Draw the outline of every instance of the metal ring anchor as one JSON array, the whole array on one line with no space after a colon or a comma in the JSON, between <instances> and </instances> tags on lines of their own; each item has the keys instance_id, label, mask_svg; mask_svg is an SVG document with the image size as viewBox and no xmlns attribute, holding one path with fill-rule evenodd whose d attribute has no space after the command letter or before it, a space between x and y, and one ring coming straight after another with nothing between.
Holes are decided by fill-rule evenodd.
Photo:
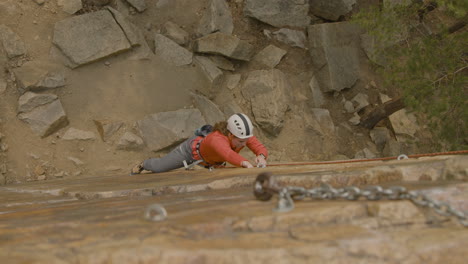
<instances>
[{"instance_id":1,"label":"metal ring anchor","mask_svg":"<svg viewBox=\"0 0 468 264\"><path fill-rule=\"evenodd\" d=\"M144 214L144 218L147 220L155 222L162 221L166 219L167 217L167 212L163 206L159 204L152 204L147 207Z\"/></svg>"},{"instance_id":2,"label":"metal ring anchor","mask_svg":"<svg viewBox=\"0 0 468 264\"><path fill-rule=\"evenodd\" d=\"M397 160L408 159L410 158L405 154L402 154L398 156L397 159Z\"/></svg>"}]
</instances>

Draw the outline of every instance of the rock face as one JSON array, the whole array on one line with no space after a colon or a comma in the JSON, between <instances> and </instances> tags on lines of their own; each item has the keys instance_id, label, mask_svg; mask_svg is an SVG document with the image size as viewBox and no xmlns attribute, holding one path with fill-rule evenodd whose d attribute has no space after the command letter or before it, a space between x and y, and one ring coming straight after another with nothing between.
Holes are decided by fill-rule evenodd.
<instances>
[{"instance_id":1,"label":"rock face","mask_svg":"<svg viewBox=\"0 0 468 264\"><path fill-rule=\"evenodd\" d=\"M110 55L127 50L131 49L131 43L122 29L109 11L105 10L95 12L73 17L56 23L54 29L53 42L60 50L71 62L73 67L89 63Z\"/></svg>"},{"instance_id":2,"label":"rock face","mask_svg":"<svg viewBox=\"0 0 468 264\"><path fill-rule=\"evenodd\" d=\"M30 125L31 129L37 134L43 138L55 132L59 129L66 126L68 123L68 119L64 111L60 100L55 100L50 103L36 107L32 110L26 113L20 113L18 116L19 119L25 122Z\"/></svg>"},{"instance_id":3,"label":"rock face","mask_svg":"<svg viewBox=\"0 0 468 264\"><path fill-rule=\"evenodd\" d=\"M262 129L273 135L278 135L283 126L284 115L288 107L287 101L288 91L290 91L290 85L285 75L279 70L273 69L271 70L262 70L250 72L246 80L242 89L242 93L245 99L250 101L252 106L252 111L256 121Z\"/></svg>"},{"instance_id":4,"label":"rock face","mask_svg":"<svg viewBox=\"0 0 468 264\"><path fill-rule=\"evenodd\" d=\"M247 42L240 39L234 36L217 32L203 37L196 40L194 46L194 51L202 53L217 54L225 56L229 58L246 61L249 61L253 55L253 46Z\"/></svg>"},{"instance_id":5,"label":"rock face","mask_svg":"<svg viewBox=\"0 0 468 264\"><path fill-rule=\"evenodd\" d=\"M195 130L200 127L200 124L206 124L206 122L203 118L201 112L197 109L183 109L175 111L158 113L146 116L145 118L137 122L138 129L146 145L153 151L158 151L172 146L184 140L193 135Z\"/></svg>"},{"instance_id":6,"label":"rock face","mask_svg":"<svg viewBox=\"0 0 468 264\"><path fill-rule=\"evenodd\" d=\"M360 29L346 21L338 23L321 24L308 27L309 47L313 63L317 71L316 77L321 89L326 92L339 91L346 88L350 88L355 84L359 77L359 60L360 38Z\"/></svg>"},{"instance_id":7,"label":"rock face","mask_svg":"<svg viewBox=\"0 0 468 264\"><path fill-rule=\"evenodd\" d=\"M202 36L210 34L216 32L221 32L227 34L232 34L234 27L230 9L225 0L210 0L210 4L208 9L205 12L200 22L198 29L198 34Z\"/></svg>"},{"instance_id":8,"label":"rock face","mask_svg":"<svg viewBox=\"0 0 468 264\"><path fill-rule=\"evenodd\" d=\"M4 25L0 25L0 40L5 51L8 57L8 58L12 58L20 56L25 55L27 51L24 43L19 37L16 33L15 33L8 27Z\"/></svg>"},{"instance_id":9,"label":"rock face","mask_svg":"<svg viewBox=\"0 0 468 264\"><path fill-rule=\"evenodd\" d=\"M94 177L56 181L52 184L31 183L0 188L0 219L2 246L0 250L0 258L12 264L29 262L52 263L66 263L75 259L82 263L233 263L328 263L465 263L468 233L455 216L440 216L431 208L418 206L407 200L393 200L381 198L371 201L362 196L359 200L334 199L305 197L302 201L293 201L294 208L286 212L276 211L279 204L277 194L269 201L257 201L252 193L256 175L266 169L182 170L159 174L145 174L134 176ZM468 210L468 183L450 183L447 178L464 176L466 168L454 165L468 163L466 156L445 156L397 161L373 161L357 163L278 166L267 168L281 187L301 187L316 194L324 193L334 195L320 184L326 183L336 190L353 185L361 191L370 185L385 186L384 190L391 191L397 180L409 190L415 190L433 200L448 203L456 212ZM413 181L423 175L436 177L445 182L444 187L437 187L429 182ZM69 157L78 166L81 160ZM156 216L160 216L160 221L149 221ZM48 250L36 250L39 244ZM37 174L44 173L38 166ZM27 230L28 240L23 238Z\"/></svg>"},{"instance_id":10,"label":"rock face","mask_svg":"<svg viewBox=\"0 0 468 264\"><path fill-rule=\"evenodd\" d=\"M254 18L276 27L284 27L288 26L293 27L307 27L310 23L310 17L308 16L309 8L309 4L307 0L245 0L244 15L250 17Z\"/></svg>"}]
</instances>

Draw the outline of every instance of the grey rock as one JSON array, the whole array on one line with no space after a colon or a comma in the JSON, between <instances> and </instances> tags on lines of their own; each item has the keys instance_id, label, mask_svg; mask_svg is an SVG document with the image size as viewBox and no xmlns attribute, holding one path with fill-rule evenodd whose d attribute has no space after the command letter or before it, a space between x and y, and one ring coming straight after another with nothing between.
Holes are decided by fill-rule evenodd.
<instances>
[{"instance_id":1,"label":"grey rock","mask_svg":"<svg viewBox=\"0 0 468 264\"><path fill-rule=\"evenodd\" d=\"M252 111L255 119L262 129L275 136L279 134L284 124L284 117L285 113L289 107L288 102L288 94L291 89L289 82L284 73L276 69L270 70L260 70L250 72L247 77L242 88L242 94L245 99L251 102Z\"/></svg>"},{"instance_id":2,"label":"grey rock","mask_svg":"<svg viewBox=\"0 0 468 264\"><path fill-rule=\"evenodd\" d=\"M376 127L370 131L370 136L372 140L376 145L378 150L381 152L382 152L385 146L391 139L391 135L389 130L385 127Z\"/></svg>"},{"instance_id":3,"label":"grey rock","mask_svg":"<svg viewBox=\"0 0 468 264\"><path fill-rule=\"evenodd\" d=\"M142 38L139 34L139 29L132 23L123 15L118 11L110 7L106 7L107 10L112 13L113 18L114 17L115 21L122 30L128 41L132 46L137 46L142 45Z\"/></svg>"},{"instance_id":4,"label":"grey rock","mask_svg":"<svg viewBox=\"0 0 468 264\"><path fill-rule=\"evenodd\" d=\"M0 25L0 40L6 53L8 57L8 58L12 58L24 55L28 52L27 51L24 43L17 34L13 32L10 28L4 25Z\"/></svg>"},{"instance_id":5,"label":"grey rock","mask_svg":"<svg viewBox=\"0 0 468 264\"><path fill-rule=\"evenodd\" d=\"M43 138L57 131L68 124L68 120L60 100L56 100L51 103L34 108L32 111L25 113L18 114L18 118L28 124L34 132Z\"/></svg>"},{"instance_id":6,"label":"grey rock","mask_svg":"<svg viewBox=\"0 0 468 264\"><path fill-rule=\"evenodd\" d=\"M73 17L55 23L54 31L53 42L59 49L70 61L70 67L74 68L81 65L93 62L106 57L110 55L129 50L131 47L131 43L122 29L116 21L110 11L106 10L102 10Z\"/></svg>"},{"instance_id":7,"label":"grey rock","mask_svg":"<svg viewBox=\"0 0 468 264\"><path fill-rule=\"evenodd\" d=\"M107 141L109 139L123 126L123 122L114 122L107 120L93 120L100 136L103 141Z\"/></svg>"},{"instance_id":8,"label":"grey rock","mask_svg":"<svg viewBox=\"0 0 468 264\"><path fill-rule=\"evenodd\" d=\"M212 55L208 56L213 63L220 69L230 71L234 71L235 69L235 68L232 62L228 59L222 56L216 55Z\"/></svg>"},{"instance_id":9,"label":"grey rock","mask_svg":"<svg viewBox=\"0 0 468 264\"><path fill-rule=\"evenodd\" d=\"M365 149L359 151L355 154L354 159L363 159L363 158L367 159L371 159L376 157L376 156L372 151L367 148L363 148Z\"/></svg>"},{"instance_id":10,"label":"grey rock","mask_svg":"<svg viewBox=\"0 0 468 264\"><path fill-rule=\"evenodd\" d=\"M198 27L197 32L200 36L208 35L214 32L221 32L227 34L232 34L234 26L232 17L231 12L227 3L225 0L210 0L209 7L205 11Z\"/></svg>"},{"instance_id":11,"label":"grey rock","mask_svg":"<svg viewBox=\"0 0 468 264\"><path fill-rule=\"evenodd\" d=\"M122 150L140 150L143 148L144 144L143 139L134 134L130 132L125 132L119 140L117 145L117 149Z\"/></svg>"},{"instance_id":12,"label":"grey rock","mask_svg":"<svg viewBox=\"0 0 468 264\"><path fill-rule=\"evenodd\" d=\"M308 16L309 8L309 4L308 0L246 0L244 4L244 16L251 17L276 27L283 27L287 26L304 28L310 24L310 17Z\"/></svg>"},{"instance_id":13,"label":"grey rock","mask_svg":"<svg viewBox=\"0 0 468 264\"><path fill-rule=\"evenodd\" d=\"M57 3L60 6L62 6L62 10L67 13L69 14L73 14L83 8L82 1L80 0L58 0Z\"/></svg>"},{"instance_id":14,"label":"grey rock","mask_svg":"<svg viewBox=\"0 0 468 264\"><path fill-rule=\"evenodd\" d=\"M223 33L217 32L200 38L195 40L194 47L194 51L196 52L222 55L227 57L239 60L248 61L252 58L253 52L253 46L247 42L239 39L235 36L229 35Z\"/></svg>"},{"instance_id":15,"label":"grey rock","mask_svg":"<svg viewBox=\"0 0 468 264\"><path fill-rule=\"evenodd\" d=\"M93 133L94 132L81 130L74 128L70 127L65 133L62 138L64 140L80 140L84 141L91 140L95 140L96 138L95 134Z\"/></svg>"},{"instance_id":16,"label":"grey rock","mask_svg":"<svg viewBox=\"0 0 468 264\"><path fill-rule=\"evenodd\" d=\"M66 82L64 72L57 64L47 61L29 61L24 64L20 67L13 70L15 75L18 89L21 93L28 91L40 91L46 89L53 89L65 86Z\"/></svg>"},{"instance_id":17,"label":"grey rock","mask_svg":"<svg viewBox=\"0 0 468 264\"><path fill-rule=\"evenodd\" d=\"M280 62L283 57L283 56L288 52L271 44L266 47L256 54L252 60L252 62L269 68L273 68L277 66Z\"/></svg>"},{"instance_id":18,"label":"grey rock","mask_svg":"<svg viewBox=\"0 0 468 264\"><path fill-rule=\"evenodd\" d=\"M193 93L191 93L191 96L195 105L197 109L199 109L207 124L215 125L216 123L221 121L225 121L225 117L223 113L216 104L204 96Z\"/></svg>"},{"instance_id":19,"label":"grey rock","mask_svg":"<svg viewBox=\"0 0 468 264\"><path fill-rule=\"evenodd\" d=\"M312 96L312 102L313 100L314 107L318 108L322 107L325 103L325 99L323 93L320 88L319 84L315 76L312 76L312 77L309 83L309 87L311 88Z\"/></svg>"},{"instance_id":20,"label":"grey rock","mask_svg":"<svg viewBox=\"0 0 468 264\"><path fill-rule=\"evenodd\" d=\"M333 138L335 137L335 126L328 110L326 109L316 108L312 108L314 109L311 109L313 114L315 118L318 122L321 128L321 130L325 136Z\"/></svg>"},{"instance_id":21,"label":"grey rock","mask_svg":"<svg viewBox=\"0 0 468 264\"><path fill-rule=\"evenodd\" d=\"M367 94L359 93L350 101L352 102L354 107L354 111L357 112L369 105L368 98Z\"/></svg>"},{"instance_id":22,"label":"grey rock","mask_svg":"<svg viewBox=\"0 0 468 264\"><path fill-rule=\"evenodd\" d=\"M173 146L194 135L195 130L206 123L201 113L198 109L181 109L176 111L164 112L154 114L146 116L144 119L137 121L138 130L144 141L151 151L159 151Z\"/></svg>"},{"instance_id":23,"label":"grey rock","mask_svg":"<svg viewBox=\"0 0 468 264\"><path fill-rule=\"evenodd\" d=\"M230 75L226 75L225 82L227 88L231 90L238 86L239 83L241 78L241 74L228 74Z\"/></svg>"},{"instance_id":24,"label":"grey rock","mask_svg":"<svg viewBox=\"0 0 468 264\"><path fill-rule=\"evenodd\" d=\"M274 37L279 41L293 47L305 48L306 46L306 36L303 31L295 30L284 28L280 29L280 30L273 32Z\"/></svg>"},{"instance_id":25,"label":"grey rock","mask_svg":"<svg viewBox=\"0 0 468 264\"><path fill-rule=\"evenodd\" d=\"M39 106L43 105L48 104L59 98L56 95L52 94L38 94L31 92L27 92L21 96L20 97L18 101L18 107L17 112L19 113L28 112Z\"/></svg>"},{"instance_id":26,"label":"grey rock","mask_svg":"<svg viewBox=\"0 0 468 264\"><path fill-rule=\"evenodd\" d=\"M145 0L126 0L129 4L135 8L138 12L142 12L146 10L147 8L147 6Z\"/></svg>"},{"instance_id":27,"label":"grey rock","mask_svg":"<svg viewBox=\"0 0 468 264\"><path fill-rule=\"evenodd\" d=\"M161 33L163 34L175 42L180 45L186 45L189 39L189 34L178 25L177 24L170 21L167 21L163 26Z\"/></svg>"},{"instance_id":28,"label":"grey rock","mask_svg":"<svg viewBox=\"0 0 468 264\"><path fill-rule=\"evenodd\" d=\"M354 125L358 125L360 122L360 116L355 112L352 118L349 119L349 122Z\"/></svg>"},{"instance_id":29,"label":"grey rock","mask_svg":"<svg viewBox=\"0 0 468 264\"><path fill-rule=\"evenodd\" d=\"M193 55L191 52L177 44L177 43L161 34L157 33L154 39L155 50L155 54L159 56L164 60L169 63L175 66L181 66L191 64Z\"/></svg>"},{"instance_id":30,"label":"grey rock","mask_svg":"<svg viewBox=\"0 0 468 264\"><path fill-rule=\"evenodd\" d=\"M356 0L337 0L333 1L327 0L310 0L310 9L312 14L318 17L323 18L327 20L337 21L340 17L345 15L349 13L353 8L356 3Z\"/></svg>"},{"instance_id":31,"label":"grey rock","mask_svg":"<svg viewBox=\"0 0 468 264\"><path fill-rule=\"evenodd\" d=\"M347 22L340 22L338 23L330 23L314 25L308 27L309 49L313 64L316 70L315 75L320 86L323 91L328 92L339 91L346 88L350 88L355 84L359 77L359 70L360 60L359 56L360 44L359 36L361 35L361 31L357 26Z\"/></svg>"},{"instance_id":32,"label":"grey rock","mask_svg":"<svg viewBox=\"0 0 468 264\"><path fill-rule=\"evenodd\" d=\"M220 84L222 80L223 74L223 73L209 58L202 56L195 56L194 58L194 62L202 71L205 75L212 86L216 86Z\"/></svg>"}]
</instances>

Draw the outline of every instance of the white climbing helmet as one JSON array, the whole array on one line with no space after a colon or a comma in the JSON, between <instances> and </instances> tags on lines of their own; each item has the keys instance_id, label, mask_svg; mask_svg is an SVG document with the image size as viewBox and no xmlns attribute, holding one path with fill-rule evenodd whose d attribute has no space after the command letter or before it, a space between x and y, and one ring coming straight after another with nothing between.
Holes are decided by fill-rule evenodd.
<instances>
[{"instance_id":1,"label":"white climbing helmet","mask_svg":"<svg viewBox=\"0 0 468 264\"><path fill-rule=\"evenodd\" d=\"M251 121L246 115L241 113L239 113L232 115L227 121L227 129L235 136L242 139L249 138L253 136L253 126Z\"/></svg>"}]
</instances>

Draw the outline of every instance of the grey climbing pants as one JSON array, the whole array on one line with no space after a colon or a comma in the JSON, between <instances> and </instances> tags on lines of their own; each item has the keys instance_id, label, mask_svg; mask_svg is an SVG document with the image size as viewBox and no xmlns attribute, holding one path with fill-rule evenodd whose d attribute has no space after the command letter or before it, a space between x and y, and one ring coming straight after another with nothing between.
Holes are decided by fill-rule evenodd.
<instances>
[{"instance_id":1,"label":"grey climbing pants","mask_svg":"<svg viewBox=\"0 0 468 264\"><path fill-rule=\"evenodd\" d=\"M184 167L183 161L185 160L188 165L196 161L192 155L192 146L191 148L192 143L198 136L193 136L182 143L165 156L160 158L152 158L148 159L143 162L143 169L158 173L161 172L165 172L183 167Z\"/></svg>"}]
</instances>

